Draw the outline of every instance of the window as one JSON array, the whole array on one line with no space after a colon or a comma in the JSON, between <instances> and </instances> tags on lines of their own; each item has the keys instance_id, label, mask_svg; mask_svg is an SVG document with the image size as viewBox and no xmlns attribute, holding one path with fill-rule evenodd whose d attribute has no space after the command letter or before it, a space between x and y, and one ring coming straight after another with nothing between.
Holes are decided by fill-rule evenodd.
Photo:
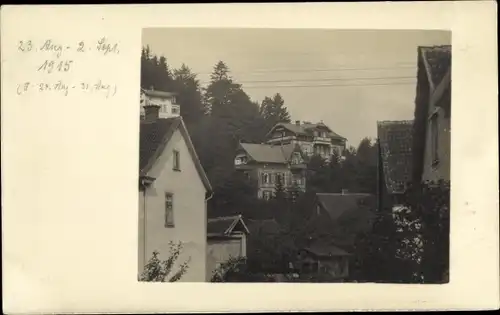
<instances>
[{"instance_id":1,"label":"window","mask_svg":"<svg viewBox=\"0 0 500 315\"><path fill-rule=\"evenodd\" d=\"M439 145L438 147L439 141L439 140L438 119L437 121L438 116L436 112L431 118L431 143L432 161L432 165L436 165L439 161L439 157L438 153Z\"/></svg>"},{"instance_id":2,"label":"window","mask_svg":"<svg viewBox=\"0 0 500 315\"><path fill-rule=\"evenodd\" d=\"M298 185L302 185L302 177L299 175L295 175L293 181L294 179L295 184Z\"/></svg>"},{"instance_id":3,"label":"window","mask_svg":"<svg viewBox=\"0 0 500 315\"><path fill-rule=\"evenodd\" d=\"M180 155L179 151L175 150L173 152L173 170L178 171L180 171Z\"/></svg>"},{"instance_id":4,"label":"window","mask_svg":"<svg viewBox=\"0 0 500 315\"><path fill-rule=\"evenodd\" d=\"M173 200L173 194L169 193L165 193L165 227L174 227Z\"/></svg>"},{"instance_id":5,"label":"window","mask_svg":"<svg viewBox=\"0 0 500 315\"><path fill-rule=\"evenodd\" d=\"M271 183L270 182L270 177L268 173L262 173L262 183L267 184Z\"/></svg>"},{"instance_id":6,"label":"window","mask_svg":"<svg viewBox=\"0 0 500 315\"><path fill-rule=\"evenodd\" d=\"M279 180L283 185L284 181L284 174L282 173L278 173L276 174L276 178L275 182L277 183Z\"/></svg>"},{"instance_id":7,"label":"window","mask_svg":"<svg viewBox=\"0 0 500 315\"><path fill-rule=\"evenodd\" d=\"M263 191L263 198L266 200L270 200L271 198L271 192L269 191Z\"/></svg>"},{"instance_id":8,"label":"window","mask_svg":"<svg viewBox=\"0 0 500 315\"><path fill-rule=\"evenodd\" d=\"M178 112L178 108L176 107L172 107L172 114L177 114Z\"/></svg>"}]
</instances>

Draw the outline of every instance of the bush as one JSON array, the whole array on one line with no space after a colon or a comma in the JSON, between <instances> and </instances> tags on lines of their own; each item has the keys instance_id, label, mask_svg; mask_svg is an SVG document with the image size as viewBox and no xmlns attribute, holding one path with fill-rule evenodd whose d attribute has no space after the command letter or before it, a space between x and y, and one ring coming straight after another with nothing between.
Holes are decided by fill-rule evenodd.
<instances>
[{"instance_id":1,"label":"bush","mask_svg":"<svg viewBox=\"0 0 500 315\"><path fill-rule=\"evenodd\" d=\"M250 272L247 265L246 258L242 257L234 257L236 258L231 258L227 261L221 264L214 272L211 279L211 282L274 282L274 278L269 275L261 273L256 273Z\"/></svg>"},{"instance_id":2,"label":"bush","mask_svg":"<svg viewBox=\"0 0 500 315\"><path fill-rule=\"evenodd\" d=\"M170 254L169 258L163 261L158 258L159 254L159 251L154 251L152 256L146 265L143 272L140 276L139 281L152 282L176 282L180 280L182 276L186 273L190 259L181 264L178 271L171 276L173 268L175 263L178 259L182 249L181 243L175 244L172 242L170 242Z\"/></svg>"}]
</instances>

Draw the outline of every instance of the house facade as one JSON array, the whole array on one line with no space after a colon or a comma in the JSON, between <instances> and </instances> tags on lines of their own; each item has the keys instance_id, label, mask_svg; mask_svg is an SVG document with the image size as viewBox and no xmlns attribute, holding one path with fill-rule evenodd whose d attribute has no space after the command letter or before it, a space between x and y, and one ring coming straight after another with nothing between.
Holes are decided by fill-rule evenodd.
<instances>
[{"instance_id":1,"label":"house facade","mask_svg":"<svg viewBox=\"0 0 500 315\"><path fill-rule=\"evenodd\" d=\"M226 262L231 258L247 257L247 235L250 233L241 215L237 216L221 217L208 219L207 232L207 280L210 280L211 277L220 265Z\"/></svg>"},{"instance_id":2,"label":"house facade","mask_svg":"<svg viewBox=\"0 0 500 315\"><path fill-rule=\"evenodd\" d=\"M145 116L140 125L139 206L138 273L142 273L145 265L152 256L153 251L158 251L160 260L169 258L170 242L182 244L182 251L175 265L174 270L182 263L188 262L187 273L179 280L190 282L205 282L207 277L206 259L207 245L207 200L212 196L212 190L210 184L197 156L185 125L181 117L165 118L159 118L160 106L149 105L145 107Z\"/></svg>"},{"instance_id":3,"label":"house facade","mask_svg":"<svg viewBox=\"0 0 500 315\"><path fill-rule=\"evenodd\" d=\"M152 87L149 90L141 88L140 100L141 112L141 118L144 118L145 112L144 106L153 105L159 106L159 118L163 118L180 117L180 107L176 100L176 95L175 93L156 90Z\"/></svg>"},{"instance_id":4,"label":"house facade","mask_svg":"<svg viewBox=\"0 0 500 315\"><path fill-rule=\"evenodd\" d=\"M417 92L415 102L415 126L413 144L414 162L413 180L417 182L428 181L450 180L451 119L451 45L446 46L419 47L418 54Z\"/></svg>"},{"instance_id":5,"label":"house facade","mask_svg":"<svg viewBox=\"0 0 500 315\"><path fill-rule=\"evenodd\" d=\"M346 146L346 139L334 132L322 122L317 123L303 122L297 121L294 123L279 123L274 126L267 135L267 140L265 141L269 144L287 144L298 145L307 157L311 157L313 155L318 155L329 161L334 154L341 156Z\"/></svg>"},{"instance_id":6,"label":"house facade","mask_svg":"<svg viewBox=\"0 0 500 315\"><path fill-rule=\"evenodd\" d=\"M244 172L249 179L256 183L257 191L256 193L258 198L267 200L272 198L278 181L281 181L281 183L286 190L296 189L299 191L305 191L306 185L306 166L305 157L299 145L290 143L282 145L280 144L264 144L240 143L236 153L235 162L235 169Z\"/></svg>"}]
</instances>

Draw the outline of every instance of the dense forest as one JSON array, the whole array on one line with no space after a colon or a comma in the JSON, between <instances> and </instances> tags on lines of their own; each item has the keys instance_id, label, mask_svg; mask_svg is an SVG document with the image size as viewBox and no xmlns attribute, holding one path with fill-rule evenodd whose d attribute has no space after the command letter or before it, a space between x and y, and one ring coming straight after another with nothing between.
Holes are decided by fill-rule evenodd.
<instances>
[{"instance_id":1,"label":"dense forest","mask_svg":"<svg viewBox=\"0 0 500 315\"><path fill-rule=\"evenodd\" d=\"M266 97L260 102L251 99L242 86L233 79L228 65L221 61L214 65L207 87L201 86L196 74L184 63L179 69L170 68L165 57L153 54L148 47L143 47L141 58L141 88L176 92L182 116L186 124L202 164L214 189L214 195L208 206L209 217L239 213L250 219L275 219L281 226L281 231L271 238L260 239L254 236L251 241L266 245L264 252L268 254L268 262L279 264L286 262L286 257L302 242L312 235L319 237L327 232L305 224L316 192L340 192L343 188L353 192L377 194L377 146L371 139L365 138L355 147L346 148L343 159L335 158L327 164L320 157L312 157L308 162L307 191L302 194L295 191L285 191L278 181L275 199L267 202L256 199L253 184L234 170L234 156L239 141L261 143L271 127L278 122L292 122L284 98L278 93ZM448 269L447 256L449 225L449 187L441 186L430 191L426 186L413 189L407 199L407 204L417 211L399 214L399 221L377 208L376 198L364 206L376 212L373 228L357 236L350 250L355 255L350 274L353 281L422 282L440 282ZM412 222L399 226L395 222ZM421 209L436 209L430 212ZM292 120L300 120L299 116Z\"/></svg>"}]
</instances>

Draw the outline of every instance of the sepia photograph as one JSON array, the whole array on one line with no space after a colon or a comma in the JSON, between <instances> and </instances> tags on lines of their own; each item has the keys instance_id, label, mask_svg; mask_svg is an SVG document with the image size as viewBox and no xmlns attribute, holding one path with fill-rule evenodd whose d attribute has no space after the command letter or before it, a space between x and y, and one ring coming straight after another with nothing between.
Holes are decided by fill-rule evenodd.
<instances>
[{"instance_id":1,"label":"sepia photograph","mask_svg":"<svg viewBox=\"0 0 500 315\"><path fill-rule=\"evenodd\" d=\"M226 282L393 283L442 284L449 282L451 91L451 31L428 30L265 29L223 28L144 28L142 32L140 63L140 113L137 117L139 127L138 282Z\"/></svg>"}]
</instances>

